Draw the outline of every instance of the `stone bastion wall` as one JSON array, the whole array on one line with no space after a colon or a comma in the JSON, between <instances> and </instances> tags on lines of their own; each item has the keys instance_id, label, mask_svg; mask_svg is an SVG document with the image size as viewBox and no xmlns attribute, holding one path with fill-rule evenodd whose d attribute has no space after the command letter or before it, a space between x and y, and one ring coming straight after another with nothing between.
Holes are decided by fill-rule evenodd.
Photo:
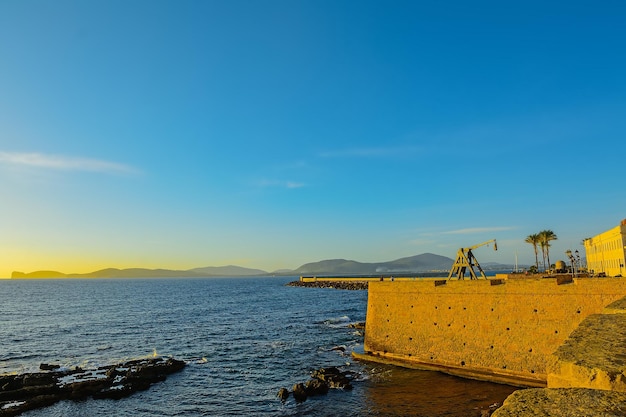
<instances>
[{"instance_id":1,"label":"stone bastion wall","mask_svg":"<svg viewBox=\"0 0 626 417\"><path fill-rule=\"evenodd\" d=\"M585 371L563 363L555 353L559 349L560 356L569 354L571 343L564 343L586 318L594 319L593 328L605 326L606 316L596 319L606 306L626 297L626 279L608 278L560 278L468 280L417 279L410 281L383 281L369 283L364 353L362 359L393 363L408 367L436 370L471 378L488 380L526 387L545 387L550 379L558 386L574 386ZM621 315L610 314L615 319Z\"/></svg>"}]
</instances>

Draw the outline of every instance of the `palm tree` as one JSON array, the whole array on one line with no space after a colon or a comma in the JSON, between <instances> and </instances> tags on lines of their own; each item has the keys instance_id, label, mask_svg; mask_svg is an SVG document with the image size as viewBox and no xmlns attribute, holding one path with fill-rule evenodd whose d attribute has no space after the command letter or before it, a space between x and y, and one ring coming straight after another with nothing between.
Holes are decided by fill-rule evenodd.
<instances>
[{"instance_id":1,"label":"palm tree","mask_svg":"<svg viewBox=\"0 0 626 417\"><path fill-rule=\"evenodd\" d=\"M544 271L545 269L545 259L547 258L548 266L550 266L549 251L550 245L550 241L558 239L556 234L551 230L543 230L537 234L540 236L540 243L542 248L542 252L544 255Z\"/></svg>"},{"instance_id":2,"label":"palm tree","mask_svg":"<svg viewBox=\"0 0 626 417\"><path fill-rule=\"evenodd\" d=\"M533 245L536 261L536 267L538 270L538 246L540 242L540 236L537 234L532 234L528 236L527 236L525 240L525 242Z\"/></svg>"}]
</instances>

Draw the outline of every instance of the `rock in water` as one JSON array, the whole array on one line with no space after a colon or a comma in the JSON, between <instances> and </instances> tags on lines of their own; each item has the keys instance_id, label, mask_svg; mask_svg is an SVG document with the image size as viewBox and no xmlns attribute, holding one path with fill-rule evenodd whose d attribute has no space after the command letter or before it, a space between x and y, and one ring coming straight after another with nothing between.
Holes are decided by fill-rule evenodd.
<instances>
[{"instance_id":1,"label":"rock in water","mask_svg":"<svg viewBox=\"0 0 626 417\"><path fill-rule=\"evenodd\" d=\"M328 393L329 387L327 383L318 379L312 379L307 382L305 386L306 392L308 396L324 395Z\"/></svg>"},{"instance_id":2,"label":"rock in water","mask_svg":"<svg viewBox=\"0 0 626 417\"><path fill-rule=\"evenodd\" d=\"M353 389L349 378L347 377L347 373L342 372L338 369L334 367L328 368L322 368L318 370L312 372L311 376L316 379L326 382L330 388L349 389Z\"/></svg>"},{"instance_id":3,"label":"rock in water","mask_svg":"<svg viewBox=\"0 0 626 417\"><path fill-rule=\"evenodd\" d=\"M330 388L349 390L353 388L350 382L354 376L349 372L342 372L336 367L322 368L311 372L311 379L305 383L298 383L293 386L293 396L297 403L304 402L309 397L327 394ZM281 388L277 395L284 403L289 394L286 388Z\"/></svg>"},{"instance_id":4,"label":"rock in water","mask_svg":"<svg viewBox=\"0 0 626 417\"><path fill-rule=\"evenodd\" d=\"M306 386L302 383L298 383L293 386L293 396L297 403L298 402L302 402L306 401L307 397Z\"/></svg>"},{"instance_id":5,"label":"rock in water","mask_svg":"<svg viewBox=\"0 0 626 417\"><path fill-rule=\"evenodd\" d=\"M79 368L60 371L54 366L43 364L42 368L50 368L51 372L41 372L0 376L0 417L14 416L26 411L51 405L62 400L83 400L89 398L110 398L117 399L130 395L136 391L146 389L153 383L164 380L168 374L179 371L186 366L185 362L171 358L165 360L161 358L150 358L141 360L132 361L85 371Z\"/></svg>"},{"instance_id":6,"label":"rock in water","mask_svg":"<svg viewBox=\"0 0 626 417\"><path fill-rule=\"evenodd\" d=\"M283 387L279 390L277 395L281 400L284 403L287 399L288 398L290 393L289 393L288 389Z\"/></svg>"}]
</instances>

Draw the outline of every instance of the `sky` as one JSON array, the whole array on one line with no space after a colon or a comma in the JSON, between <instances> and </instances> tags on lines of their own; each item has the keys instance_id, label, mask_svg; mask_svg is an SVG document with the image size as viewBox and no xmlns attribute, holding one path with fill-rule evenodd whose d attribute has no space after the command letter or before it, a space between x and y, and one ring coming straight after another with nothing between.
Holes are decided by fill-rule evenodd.
<instances>
[{"instance_id":1,"label":"sky","mask_svg":"<svg viewBox=\"0 0 626 417\"><path fill-rule=\"evenodd\" d=\"M626 1L496 1L242 0L214 1L106 0L0 0L0 278L16 271L54 270L78 274L108 267L185 269L207 266L236 265L267 270L294 269L307 262L337 258L376 263L429 252L453 258L458 249L496 238L499 251L484 247L474 252L479 262L534 263L533 246L523 242L526 236L549 228L559 237L552 244L550 260L565 259L565 249L584 251L581 241L618 225L626 215L625 170L626 122Z\"/></svg>"}]
</instances>

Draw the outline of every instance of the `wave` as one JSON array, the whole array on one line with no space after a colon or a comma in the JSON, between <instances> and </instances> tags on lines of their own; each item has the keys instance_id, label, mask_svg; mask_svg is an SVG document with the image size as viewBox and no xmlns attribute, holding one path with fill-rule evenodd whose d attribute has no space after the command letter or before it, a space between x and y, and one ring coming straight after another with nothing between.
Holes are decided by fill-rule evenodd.
<instances>
[{"instance_id":1,"label":"wave","mask_svg":"<svg viewBox=\"0 0 626 417\"><path fill-rule=\"evenodd\" d=\"M38 355L34 354L24 354L12 352L2 355L0 355L0 361L6 362L14 360L23 360L34 359L38 357Z\"/></svg>"},{"instance_id":2,"label":"wave","mask_svg":"<svg viewBox=\"0 0 626 417\"><path fill-rule=\"evenodd\" d=\"M112 346L110 345L99 345L101 346L97 346L96 349L98 351L104 351L112 349Z\"/></svg>"},{"instance_id":3,"label":"wave","mask_svg":"<svg viewBox=\"0 0 626 417\"><path fill-rule=\"evenodd\" d=\"M332 328L338 328L347 326L350 323L351 319L346 315L338 317L332 318L331 318L324 320L323 323L325 325Z\"/></svg>"}]
</instances>

